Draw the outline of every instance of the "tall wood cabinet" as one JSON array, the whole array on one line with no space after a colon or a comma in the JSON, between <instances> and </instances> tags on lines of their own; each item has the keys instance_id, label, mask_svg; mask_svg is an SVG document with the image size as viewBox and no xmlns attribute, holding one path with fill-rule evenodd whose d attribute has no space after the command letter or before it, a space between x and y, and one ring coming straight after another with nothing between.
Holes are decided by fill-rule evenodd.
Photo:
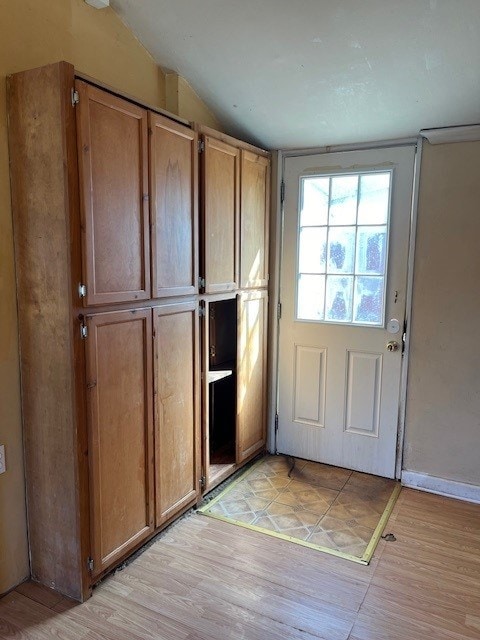
<instances>
[{"instance_id":1,"label":"tall wood cabinet","mask_svg":"<svg viewBox=\"0 0 480 640\"><path fill-rule=\"evenodd\" d=\"M270 173L270 153L203 126L197 126L201 144L201 191L203 195L201 213L201 233L203 240L203 288L202 303L204 310L203 388L202 392L204 412L203 433L203 460L205 489L209 490L266 447L267 371L268 244Z\"/></svg>"},{"instance_id":2,"label":"tall wood cabinet","mask_svg":"<svg viewBox=\"0 0 480 640\"><path fill-rule=\"evenodd\" d=\"M233 463L223 469L223 477L258 453L265 445L268 195L269 154L216 132L204 130L114 94L77 75L69 63L60 63L13 75L8 79L9 135L19 319L29 538L33 579L78 600L85 599L98 579L181 513L196 503L207 486L209 429L205 416L214 408L204 387L213 372L226 364L205 357L211 350L201 313L225 297L231 301L224 324L219 306L219 328L225 342L234 344L228 387L234 438Z\"/></svg>"}]
</instances>

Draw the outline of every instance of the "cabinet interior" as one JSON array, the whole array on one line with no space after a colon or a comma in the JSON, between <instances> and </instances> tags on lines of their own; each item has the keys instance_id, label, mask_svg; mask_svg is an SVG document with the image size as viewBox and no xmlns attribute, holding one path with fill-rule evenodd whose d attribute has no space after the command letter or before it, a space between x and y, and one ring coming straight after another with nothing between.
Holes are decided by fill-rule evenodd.
<instances>
[{"instance_id":1,"label":"cabinet interior","mask_svg":"<svg viewBox=\"0 0 480 640\"><path fill-rule=\"evenodd\" d=\"M210 302L208 312L208 417L209 466L208 473L209 484L211 484L231 466L236 463L236 419L237 359L237 297L225 300Z\"/></svg>"}]
</instances>

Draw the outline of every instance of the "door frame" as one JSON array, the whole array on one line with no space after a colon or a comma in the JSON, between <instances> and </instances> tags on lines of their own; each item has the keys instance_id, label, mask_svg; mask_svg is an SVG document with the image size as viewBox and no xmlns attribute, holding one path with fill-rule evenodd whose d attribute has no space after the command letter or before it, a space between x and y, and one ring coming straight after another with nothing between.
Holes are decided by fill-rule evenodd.
<instances>
[{"instance_id":1,"label":"door frame","mask_svg":"<svg viewBox=\"0 0 480 640\"><path fill-rule=\"evenodd\" d=\"M416 150L414 163L413 184L410 218L405 319L406 326L405 347L402 359L397 438L397 451L395 467L395 479L401 478L404 449L408 374L410 346L414 267L420 175L423 140L422 136L416 137L355 144L303 149L280 150L272 155L272 196L270 236L270 278L269 333L270 339L269 368L268 429L267 450L276 454L276 431L278 427L279 381L279 349L281 306L281 281L283 246L284 213L283 192L284 188L285 160L292 157L329 154L342 152L377 149L405 146L413 146Z\"/></svg>"}]
</instances>

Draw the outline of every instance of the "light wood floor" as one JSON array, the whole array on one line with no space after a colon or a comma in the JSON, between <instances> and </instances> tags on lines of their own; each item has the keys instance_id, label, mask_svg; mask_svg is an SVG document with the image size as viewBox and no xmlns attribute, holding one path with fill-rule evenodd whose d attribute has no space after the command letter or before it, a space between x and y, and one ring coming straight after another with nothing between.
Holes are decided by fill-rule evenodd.
<instances>
[{"instance_id":1,"label":"light wood floor","mask_svg":"<svg viewBox=\"0 0 480 640\"><path fill-rule=\"evenodd\" d=\"M160 639L171 640L347 640L432 640L480 638L480 506L403 489L386 530L394 532L397 542L381 541L370 566L366 567L194 513L170 528L161 539L125 569L112 576L97 588L89 601L81 605L75 605L53 593L28 584L21 586L0 601L0 637L9 639L118 640Z\"/></svg>"}]
</instances>

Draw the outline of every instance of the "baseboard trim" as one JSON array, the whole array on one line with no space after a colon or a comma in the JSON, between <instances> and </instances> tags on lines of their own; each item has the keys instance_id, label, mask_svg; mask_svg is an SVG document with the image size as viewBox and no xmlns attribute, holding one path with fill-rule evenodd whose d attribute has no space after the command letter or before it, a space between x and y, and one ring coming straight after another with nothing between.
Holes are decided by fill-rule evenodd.
<instances>
[{"instance_id":1,"label":"baseboard trim","mask_svg":"<svg viewBox=\"0 0 480 640\"><path fill-rule=\"evenodd\" d=\"M437 477L426 474L405 470L403 470L401 476L401 482L403 486L416 489L423 491L470 502L480 504L480 486Z\"/></svg>"}]
</instances>

